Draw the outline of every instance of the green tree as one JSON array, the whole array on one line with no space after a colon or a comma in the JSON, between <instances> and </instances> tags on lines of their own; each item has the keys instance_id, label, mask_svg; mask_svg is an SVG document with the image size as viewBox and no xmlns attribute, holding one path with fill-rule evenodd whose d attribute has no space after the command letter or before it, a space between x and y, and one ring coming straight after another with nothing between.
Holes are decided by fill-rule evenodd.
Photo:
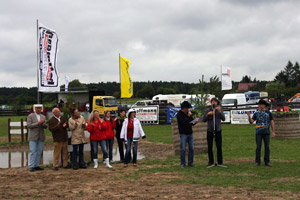
<instances>
[{"instance_id":1,"label":"green tree","mask_svg":"<svg viewBox=\"0 0 300 200\"><path fill-rule=\"evenodd\" d=\"M152 85L151 84L147 84L145 87L137 92L137 96L141 98L149 98L149 99L153 97L155 95L155 91Z\"/></svg>"},{"instance_id":2,"label":"green tree","mask_svg":"<svg viewBox=\"0 0 300 200\"><path fill-rule=\"evenodd\" d=\"M86 85L82 83L77 79L75 79L70 82L69 83L68 87L71 88L75 88L73 89L77 88L75 89L82 88L86 88Z\"/></svg>"},{"instance_id":3,"label":"green tree","mask_svg":"<svg viewBox=\"0 0 300 200\"><path fill-rule=\"evenodd\" d=\"M246 76L243 76L241 81L239 82L244 83L251 83L252 81L250 76L244 75Z\"/></svg>"},{"instance_id":4,"label":"green tree","mask_svg":"<svg viewBox=\"0 0 300 200\"><path fill-rule=\"evenodd\" d=\"M216 97L221 98L220 95L222 94L221 89L221 84L218 76L213 76L215 77L211 77L209 82L208 85L208 93L211 94L215 95Z\"/></svg>"},{"instance_id":5,"label":"green tree","mask_svg":"<svg viewBox=\"0 0 300 200\"><path fill-rule=\"evenodd\" d=\"M268 92L269 98L282 98L280 97L284 96L284 92L286 89L285 84L283 82L277 81L276 82L272 82L267 85L266 90Z\"/></svg>"}]
</instances>

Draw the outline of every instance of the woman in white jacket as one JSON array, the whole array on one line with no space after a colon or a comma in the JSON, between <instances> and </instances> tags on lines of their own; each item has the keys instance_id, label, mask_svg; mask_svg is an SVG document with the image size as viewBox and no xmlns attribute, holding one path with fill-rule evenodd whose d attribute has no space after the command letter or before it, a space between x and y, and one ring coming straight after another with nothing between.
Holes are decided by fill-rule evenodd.
<instances>
[{"instance_id":1,"label":"woman in white jacket","mask_svg":"<svg viewBox=\"0 0 300 200\"><path fill-rule=\"evenodd\" d=\"M133 142L133 166L137 166L137 150L139 138L141 137L144 139L146 138L145 134L142 128L141 124L139 120L135 118L136 113L134 109L130 109L128 112L127 117L124 121L121 132L120 137L122 139L123 139L126 145L126 150L124 163L124 167L127 167L129 162L131 149L131 145Z\"/></svg>"}]
</instances>

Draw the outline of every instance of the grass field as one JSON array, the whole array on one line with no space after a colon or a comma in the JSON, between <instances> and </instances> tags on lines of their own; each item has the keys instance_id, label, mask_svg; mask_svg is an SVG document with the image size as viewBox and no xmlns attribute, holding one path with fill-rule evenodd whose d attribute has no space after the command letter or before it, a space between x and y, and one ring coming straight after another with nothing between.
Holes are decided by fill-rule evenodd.
<instances>
[{"instance_id":1,"label":"grass field","mask_svg":"<svg viewBox=\"0 0 300 200\"><path fill-rule=\"evenodd\" d=\"M243 187L256 189L275 190L296 192L300 192L300 162L299 153L300 139L283 139L271 138L270 144L271 154L271 161L272 167L266 167L263 165L257 168L254 164L255 150L255 130L253 125L239 125L223 124L223 152L224 162L229 168L221 168L217 167L209 169L205 167L208 161L207 154L201 154L195 155L195 167L180 168L180 163L179 156L171 156L164 160L146 160L142 165L152 165L159 162L163 165L156 168L145 168L139 171L141 177L143 173L154 173L163 171L179 173L181 178L169 182L181 183L184 182L189 183L211 185L226 187ZM145 126L143 127L149 141L156 142L160 142L172 144L172 137L170 125L161 125L159 126ZM264 151L262 147L262 156Z\"/></svg>"},{"instance_id":2,"label":"grass field","mask_svg":"<svg viewBox=\"0 0 300 200\"><path fill-rule=\"evenodd\" d=\"M238 125L224 124L222 133L223 141L223 152L224 162L229 168L222 168L216 167L208 169L206 167L208 159L206 154L195 154L195 167L180 168L180 163L179 156L172 156L161 159L147 159L140 163L142 167L130 178L137 179L145 173L168 172L175 173L179 175L177 179L173 179L168 182L173 183L184 183L201 184L228 187L248 188L279 191L289 191L299 193L300 189L300 139L283 139L271 138L270 144L271 154L271 161L272 167L265 167L264 165L257 167L254 164L255 150L255 132L254 125ZM147 136L147 140L153 142L161 142L167 144L173 144L171 128L171 125L145 125L143 128ZM7 137L7 117L0 117L0 136ZM20 119L20 117L11 117L14 121ZM147 165L155 165L155 167L147 167ZM262 156L264 151L262 147Z\"/></svg>"}]
</instances>

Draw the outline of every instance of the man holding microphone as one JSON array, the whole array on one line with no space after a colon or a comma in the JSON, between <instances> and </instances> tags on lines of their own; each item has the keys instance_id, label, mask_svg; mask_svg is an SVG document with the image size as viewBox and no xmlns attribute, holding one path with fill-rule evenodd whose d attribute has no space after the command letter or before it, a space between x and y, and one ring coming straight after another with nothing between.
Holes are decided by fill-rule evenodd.
<instances>
[{"instance_id":1,"label":"man holding microphone","mask_svg":"<svg viewBox=\"0 0 300 200\"><path fill-rule=\"evenodd\" d=\"M217 150L217 161L216 165L219 166L224 166L223 164L222 149L222 135L221 120L224 121L225 117L223 111L217 98L212 98L211 101L211 105L210 107L206 109L203 120L204 122L208 122L207 131L208 156L209 158L208 167L211 167L215 166L214 160L213 149L213 140L215 136L215 138Z\"/></svg>"}]
</instances>

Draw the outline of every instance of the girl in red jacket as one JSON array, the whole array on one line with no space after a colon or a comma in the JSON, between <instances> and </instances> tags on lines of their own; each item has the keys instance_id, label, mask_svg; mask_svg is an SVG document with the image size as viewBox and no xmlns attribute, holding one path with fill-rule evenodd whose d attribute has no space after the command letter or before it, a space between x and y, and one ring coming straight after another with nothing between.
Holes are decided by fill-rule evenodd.
<instances>
[{"instance_id":1,"label":"girl in red jacket","mask_svg":"<svg viewBox=\"0 0 300 200\"><path fill-rule=\"evenodd\" d=\"M94 168L98 168L98 144L100 144L102 152L103 152L103 157L105 161L105 163L108 168L112 168L113 167L109 164L109 160L106 147L106 138L107 138L105 134L104 129L106 129L106 125L107 126L103 119L102 120L99 116L99 112L96 110L94 110L90 115L88 121L88 126L86 127L87 129L90 133L90 138L92 146L93 154Z\"/></svg>"},{"instance_id":2,"label":"girl in red jacket","mask_svg":"<svg viewBox=\"0 0 300 200\"><path fill-rule=\"evenodd\" d=\"M105 113L104 120L106 124L106 128L104 130L107 138L106 139L107 148L109 156L109 161L112 162L113 162L113 147L114 139L115 133L114 135L114 130L116 126L116 122L117 118L113 119L112 120L110 111L106 111Z\"/></svg>"}]
</instances>

